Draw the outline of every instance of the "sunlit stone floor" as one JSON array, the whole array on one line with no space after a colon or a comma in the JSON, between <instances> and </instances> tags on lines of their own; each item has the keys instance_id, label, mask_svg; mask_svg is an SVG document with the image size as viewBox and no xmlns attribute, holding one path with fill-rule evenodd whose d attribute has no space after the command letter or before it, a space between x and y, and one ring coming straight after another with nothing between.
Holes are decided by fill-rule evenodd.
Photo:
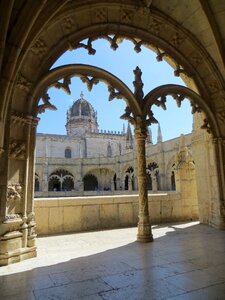
<instances>
[{"instance_id":1,"label":"sunlit stone floor","mask_svg":"<svg viewBox=\"0 0 225 300\"><path fill-rule=\"evenodd\" d=\"M78 234L73 234L38 238L38 257L5 267L0 267L0 299L8 300L15 299L40 300L53 299L65 300L72 299L98 300L107 299L138 299L172 299L176 300L197 299L205 300L210 299L225 299L225 232L214 229L205 225L201 225L196 222L154 226L153 233L155 239L153 243L141 244L136 242L137 228L122 229Z\"/></svg>"}]
</instances>

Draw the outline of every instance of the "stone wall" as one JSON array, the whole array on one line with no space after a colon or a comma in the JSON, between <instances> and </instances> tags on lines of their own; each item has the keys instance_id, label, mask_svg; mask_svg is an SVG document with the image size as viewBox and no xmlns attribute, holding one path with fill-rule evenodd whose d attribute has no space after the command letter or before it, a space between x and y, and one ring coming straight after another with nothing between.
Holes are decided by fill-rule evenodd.
<instances>
[{"instance_id":1,"label":"stone wall","mask_svg":"<svg viewBox=\"0 0 225 300\"><path fill-rule=\"evenodd\" d=\"M47 235L72 232L77 232L127 227L132 226L137 226L138 218L138 194L124 195L104 196L67 198L48 198L34 199L37 228L38 235ZM193 220L198 219L198 207L196 199L191 200L187 203L185 199L181 199L181 194L174 192L164 193L152 194L148 196L149 200L149 207L152 224L158 224L164 222L171 222Z\"/></svg>"}]
</instances>

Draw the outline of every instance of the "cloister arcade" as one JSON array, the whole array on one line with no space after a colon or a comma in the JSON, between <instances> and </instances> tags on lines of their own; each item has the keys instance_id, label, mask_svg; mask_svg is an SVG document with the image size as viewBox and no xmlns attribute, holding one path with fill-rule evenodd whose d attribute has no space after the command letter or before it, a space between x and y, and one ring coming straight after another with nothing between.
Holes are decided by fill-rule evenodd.
<instances>
[{"instance_id":1,"label":"cloister arcade","mask_svg":"<svg viewBox=\"0 0 225 300\"><path fill-rule=\"evenodd\" d=\"M198 199L200 210L200 222L225 230L225 105L224 28L219 20L213 6L211 16L202 0L197 3L199 16L194 16L192 6L183 7L184 3L176 5L176 9L172 12L173 5L164 5L159 1L108 1L107 3L97 0L87 4L82 1L50 1L2 1L0 5L2 30L0 63L1 77L0 154L1 181L0 206L0 266L35 256L37 252L35 241L36 241L33 188L38 176L34 176L34 154L36 127L38 123L38 114L48 109L56 109L48 94L50 86L70 93L70 79L75 76L80 78L90 89L100 81L107 84L109 92L109 100L120 99L126 103L126 108L122 118L128 121L133 126L137 150L137 180L139 196L139 216L137 240L141 242L149 242L153 240L148 205L145 144L147 136L146 129L150 124L157 123L157 116L153 116L152 107L155 105L165 110L168 95L172 96L179 107L185 98L189 99L193 114L199 114L199 126L203 133L196 132L193 142ZM143 46L155 52L157 61L165 60L174 70L174 75L182 77L187 87L169 84L157 87L144 96L141 70L137 67L134 71L134 93L120 79L105 70L93 66L77 64L76 63L51 69L53 64L61 54L70 49L85 48L90 55L96 54L92 42L99 38L105 38L112 49L116 50L123 39L129 39L134 45L134 50L139 52ZM189 160L187 152L183 151L178 159L182 166L185 157ZM53 178L60 180L62 174L52 174ZM210 33L204 33L202 26L209 27ZM189 24L184 22L188 16L194 21ZM203 33L211 43L206 44ZM67 178L71 181L71 175L66 173ZM198 20L204 19L201 25ZM221 1L220 6L225 8Z\"/></svg>"}]
</instances>

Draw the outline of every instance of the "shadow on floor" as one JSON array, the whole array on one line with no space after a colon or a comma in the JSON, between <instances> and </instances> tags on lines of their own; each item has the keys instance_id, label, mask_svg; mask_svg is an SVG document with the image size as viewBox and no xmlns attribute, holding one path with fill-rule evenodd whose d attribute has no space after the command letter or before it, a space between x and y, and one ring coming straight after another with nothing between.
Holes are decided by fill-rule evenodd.
<instances>
[{"instance_id":1,"label":"shadow on floor","mask_svg":"<svg viewBox=\"0 0 225 300\"><path fill-rule=\"evenodd\" d=\"M136 233L136 229L124 229L99 232L41 238L42 248L40 253L42 257L29 260L29 267L33 269L8 275L14 268L18 270L18 264L2 267L3 273L0 268L0 284L0 298L9 300L16 299L30 300L55 299L65 300L74 299L88 299L92 300L99 299L147 299L205 299L225 299L225 233L208 226L194 223L187 223L183 224L173 224L153 226L153 234L155 239L153 243L142 244L135 241L129 242ZM71 258L66 262L56 263L57 259ZM129 243L119 246L126 236ZM91 246L96 253L87 255ZM43 260L47 266L38 266ZM111 243L113 239L117 239L117 243ZM20 267L28 262L22 262ZM46 239L46 248L43 246Z\"/></svg>"}]
</instances>

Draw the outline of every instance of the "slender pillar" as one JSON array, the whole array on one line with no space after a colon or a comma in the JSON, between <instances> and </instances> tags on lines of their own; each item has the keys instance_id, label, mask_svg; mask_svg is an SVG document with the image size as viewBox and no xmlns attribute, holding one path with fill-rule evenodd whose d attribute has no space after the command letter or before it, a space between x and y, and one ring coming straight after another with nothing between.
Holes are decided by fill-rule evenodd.
<instances>
[{"instance_id":1,"label":"slender pillar","mask_svg":"<svg viewBox=\"0 0 225 300\"><path fill-rule=\"evenodd\" d=\"M137 241L142 242L149 242L153 241L153 239L150 222L149 220L148 201L147 180L146 167L146 163L145 144L147 136L146 128L136 128L135 131L135 136L137 148L138 177L139 197L139 217L138 228Z\"/></svg>"}]
</instances>

